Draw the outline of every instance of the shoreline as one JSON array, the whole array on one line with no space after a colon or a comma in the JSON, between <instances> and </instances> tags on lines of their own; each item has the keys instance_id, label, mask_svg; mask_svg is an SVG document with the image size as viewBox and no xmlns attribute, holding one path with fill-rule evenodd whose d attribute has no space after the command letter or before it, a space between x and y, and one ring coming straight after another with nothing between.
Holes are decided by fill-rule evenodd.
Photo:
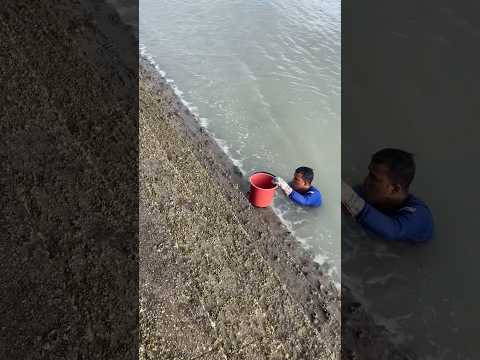
<instances>
[{"instance_id":1,"label":"shoreline","mask_svg":"<svg viewBox=\"0 0 480 360\"><path fill-rule=\"evenodd\" d=\"M278 238L274 241L280 241L287 246L283 250L289 252L291 257L296 259L295 263L307 264L316 277L319 277L323 287L327 287L329 295L333 298L340 298L340 292L333 279L330 275L326 274L329 270L313 260L313 256L290 232L287 227L275 213L271 207L263 208L255 208L251 206L246 195L249 188L248 180L241 172L207 130L200 125L199 119L178 96L168 82L147 59L141 57L140 62L140 79L144 76L151 77L153 87L156 91L160 90L165 96L170 97L175 103L176 110L180 113L180 118L174 118L175 124L178 130L183 132L185 136L196 145L201 152L206 151L208 155L196 154L202 163L214 176L225 192L228 198L235 198L240 202L243 210L239 217L245 223L252 217L259 217L263 227L268 227L267 233ZM272 256L266 253L267 256Z\"/></svg>"},{"instance_id":2,"label":"shoreline","mask_svg":"<svg viewBox=\"0 0 480 360\"><path fill-rule=\"evenodd\" d=\"M212 141L213 139L213 144L209 144L221 166L225 168L231 177L232 182L238 185L241 192L245 194L249 191L250 185L248 181L248 175L235 160L231 158L228 151L220 144L225 140L217 139L202 123L202 119L199 114L194 111L192 105L182 96L183 91L178 88L174 79L169 78L165 71L160 68L144 45L140 44L140 62L145 65L147 63L150 70L156 72L159 77L161 82L165 82L171 89L174 93L168 95L178 98L189 114L191 118L185 119L185 124L195 133L201 133L205 132ZM317 255L312 254L301 245L302 252L301 257L306 255L309 259L313 259L317 264L316 269L320 269L322 274L327 274L339 292L341 291L340 274L332 262L328 261L321 263L317 263L314 259ZM271 227L277 229L280 233L286 230L293 233L290 227L293 226L277 214L273 205L265 209L257 209L263 211L263 215ZM336 273L337 279L331 274ZM296 241L301 244L300 238Z\"/></svg>"},{"instance_id":3,"label":"shoreline","mask_svg":"<svg viewBox=\"0 0 480 360\"><path fill-rule=\"evenodd\" d=\"M250 186L247 174L244 174L240 168L222 147L215 137L201 124L200 115L195 113L191 109L191 105L181 96L182 92L177 86L174 80L167 77L165 72L161 70L148 53L142 53L144 49L141 48L139 64L149 76L156 78L152 81L161 82L160 86L167 96L175 100L178 111L182 112L182 121L179 125L180 127L185 126L188 130L191 141L203 141L206 148L214 154L217 169L213 166L211 161L205 163L213 172L220 171L221 175L227 178L228 182L221 182L226 188L230 186L238 186L238 190L244 195L248 202L248 193ZM314 261L314 267L320 276L327 277L339 293L341 284L330 275L333 266L328 262L321 264L314 260L315 255L308 251L289 229L289 225L283 222L281 218L275 213L273 206L261 209L255 208L256 210L276 235L284 236L285 232L296 240L293 250L294 255L301 258L305 257L309 261Z\"/></svg>"},{"instance_id":4,"label":"shoreline","mask_svg":"<svg viewBox=\"0 0 480 360\"><path fill-rule=\"evenodd\" d=\"M276 283L272 288L272 292L279 292L280 297L288 298L296 312L300 311L299 318L289 318L288 314L279 311L284 305L277 304L271 309L273 318L280 315L292 322L283 329L289 335L284 341L291 337L293 341L299 340L295 329L299 321L304 323L301 327L312 331L305 341L311 345L309 356L323 356L320 358L339 359L340 353L340 295L330 278L320 270L320 265L314 262L312 256L307 253L271 209L255 209L249 203L243 190L248 185L240 172L215 141L199 123L196 118L174 92L166 81L146 59L140 58L140 81L146 92L161 102L158 98L162 98L167 104L154 111L167 113L164 119L184 143L191 146L190 154L206 172L208 180L218 189L222 189L220 196L224 197L234 213L226 227L230 231L242 231L249 243L235 245L240 253L256 252L258 256L264 263ZM261 289L262 274L258 279L254 277L249 285ZM252 263L247 269L239 270L238 275L244 276L244 272L256 268ZM221 216L214 208L209 215L210 217ZM170 161L176 163L176 156L172 153ZM285 354L296 353L293 346ZM141 95L141 114L145 103ZM191 201L194 202L197 195L194 191ZM169 150L175 153L181 150L173 148ZM322 344L322 351L316 346ZM142 122L153 121L146 118ZM231 264L221 264L227 268ZM139 247L142 247L142 235ZM231 299L225 298L227 302Z\"/></svg>"}]
</instances>

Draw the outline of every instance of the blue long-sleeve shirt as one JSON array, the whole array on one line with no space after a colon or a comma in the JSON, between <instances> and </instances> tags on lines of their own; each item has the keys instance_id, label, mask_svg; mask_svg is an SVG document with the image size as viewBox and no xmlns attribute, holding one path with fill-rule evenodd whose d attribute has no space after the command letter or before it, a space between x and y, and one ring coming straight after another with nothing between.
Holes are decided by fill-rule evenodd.
<instances>
[{"instance_id":1,"label":"blue long-sleeve shirt","mask_svg":"<svg viewBox=\"0 0 480 360\"><path fill-rule=\"evenodd\" d=\"M385 239L412 242L416 243L425 242L432 239L434 232L433 219L430 211L427 205L421 200L413 195L409 195L402 208L395 211L381 212L368 203L365 203L365 206L357 216L357 221L369 230Z\"/></svg>"},{"instance_id":2,"label":"blue long-sleeve shirt","mask_svg":"<svg viewBox=\"0 0 480 360\"><path fill-rule=\"evenodd\" d=\"M321 206L322 202L322 196L319 190L312 186L304 193L300 193L294 190L290 193L289 198L298 205L305 206L317 207Z\"/></svg>"}]
</instances>

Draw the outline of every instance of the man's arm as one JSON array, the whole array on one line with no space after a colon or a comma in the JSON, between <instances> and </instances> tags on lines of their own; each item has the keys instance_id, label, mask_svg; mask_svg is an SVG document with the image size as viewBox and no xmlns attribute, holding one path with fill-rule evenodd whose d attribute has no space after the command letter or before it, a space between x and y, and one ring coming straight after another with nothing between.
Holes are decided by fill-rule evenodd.
<instances>
[{"instance_id":1,"label":"man's arm","mask_svg":"<svg viewBox=\"0 0 480 360\"><path fill-rule=\"evenodd\" d=\"M366 202L363 208L356 218L359 223L369 230L383 238L389 240L395 240L417 242L422 242L430 240L430 235L423 230L422 218L420 214L404 211L392 216L387 215L381 212Z\"/></svg>"},{"instance_id":2,"label":"man's arm","mask_svg":"<svg viewBox=\"0 0 480 360\"><path fill-rule=\"evenodd\" d=\"M433 235L430 218L423 209L417 208L415 212L403 211L393 215L387 215L381 212L371 205L367 203L347 184L342 181L342 204L349 213L363 226L377 235L385 239L416 242L423 242L431 239Z\"/></svg>"},{"instance_id":3,"label":"man's arm","mask_svg":"<svg viewBox=\"0 0 480 360\"><path fill-rule=\"evenodd\" d=\"M299 205L304 206L320 206L322 202L321 194L318 192L309 192L305 194L301 194L294 190L290 193L289 197L291 200Z\"/></svg>"}]
</instances>

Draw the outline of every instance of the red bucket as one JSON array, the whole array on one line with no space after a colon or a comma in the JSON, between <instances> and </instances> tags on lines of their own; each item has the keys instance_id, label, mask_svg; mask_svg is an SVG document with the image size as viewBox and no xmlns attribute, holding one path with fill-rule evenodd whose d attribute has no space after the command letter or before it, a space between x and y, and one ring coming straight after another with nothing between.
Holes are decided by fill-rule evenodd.
<instances>
[{"instance_id":1,"label":"red bucket","mask_svg":"<svg viewBox=\"0 0 480 360\"><path fill-rule=\"evenodd\" d=\"M262 172L258 172L251 175L249 180L250 182L250 191L249 200L252 205L256 207L267 207L272 204L273 199L277 186L277 185L272 183L274 176L268 173Z\"/></svg>"}]
</instances>

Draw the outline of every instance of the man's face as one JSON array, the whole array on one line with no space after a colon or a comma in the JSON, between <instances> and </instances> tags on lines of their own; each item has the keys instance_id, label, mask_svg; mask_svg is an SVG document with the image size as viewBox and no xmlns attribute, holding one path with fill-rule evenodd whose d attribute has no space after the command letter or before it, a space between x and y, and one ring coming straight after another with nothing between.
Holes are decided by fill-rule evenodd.
<instances>
[{"instance_id":1,"label":"man's face","mask_svg":"<svg viewBox=\"0 0 480 360\"><path fill-rule=\"evenodd\" d=\"M369 172L367 176L364 181L363 187L366 201L374 205L381 206L387 203L391 198L395 196L397 188L391 181L388 175L388 166L384 164L380 164L370 163L369 168Z\"/></svg>"},{"instance_id":2,"label":"man's face","mask_svg":"<svg viewBox=\"0 0 480 360\"><path fill-rule=\"evenodd\" d=\"M303 178L303 174L301 173L295 173L293 178L291 182L292 188L296 191L301 192L306 191L310 188L310 184L306 181Z\"/></svg>"}]
</instances>

